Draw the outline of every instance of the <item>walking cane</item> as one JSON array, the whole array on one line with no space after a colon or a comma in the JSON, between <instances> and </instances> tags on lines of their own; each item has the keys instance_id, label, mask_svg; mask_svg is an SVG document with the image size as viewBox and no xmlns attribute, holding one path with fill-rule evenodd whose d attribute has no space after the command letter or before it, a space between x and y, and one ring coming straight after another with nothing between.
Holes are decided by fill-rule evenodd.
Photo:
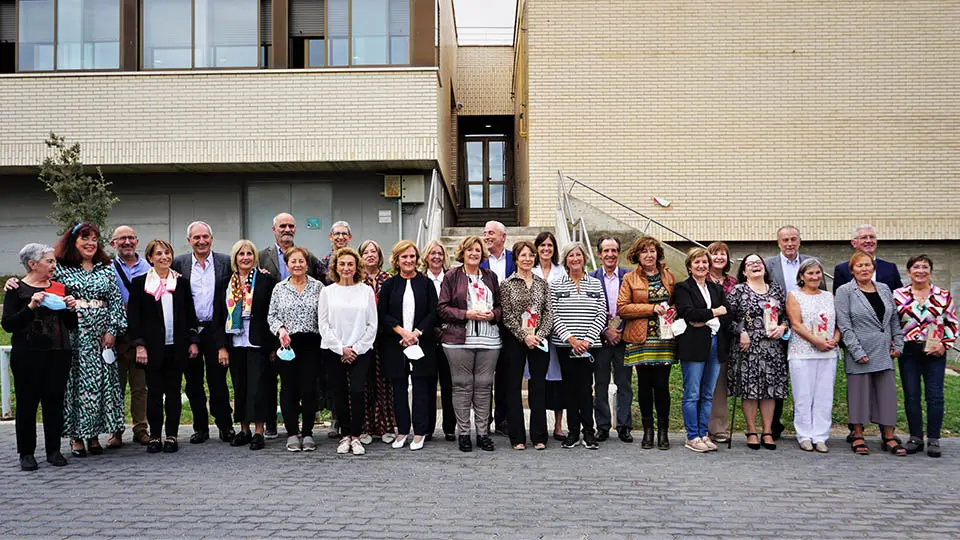
<instances>
[{"instance_id":1,"label":"walking cane","mask_svg":"<svg viewBox=\"0 0 960 540\"><path fill-rule=\"evenodd\" d=\"M732 442L733 436L735 429L736 413L737 407L736 408L737 395L734 395L734 398L731 403L730 424L729 423L727 445L728 449L732 449Z\"/></svg>"}]
</instances>

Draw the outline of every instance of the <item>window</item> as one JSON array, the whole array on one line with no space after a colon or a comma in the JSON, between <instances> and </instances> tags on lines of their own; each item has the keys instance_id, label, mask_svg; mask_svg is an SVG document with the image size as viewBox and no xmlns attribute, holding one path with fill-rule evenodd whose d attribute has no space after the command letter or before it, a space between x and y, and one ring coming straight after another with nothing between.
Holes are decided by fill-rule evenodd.
<instances>
[{"instance_id":1,"label":"window","mask_svg":"<svg viewBox=\"0 0 960 540\"><path fill-rule=\"evenodd\" d=\"M19 48L18 66L20 71L54 71L54 0L19 0L19 34L18 38Z\"/></svg>"},{"instance_id":2,"label":"window","mask_svg":"<svg viewBox=\"0 0 960 540\"><path fill-rule=\"evenodd\" d=\"M119 0L20 0L19 5L19 48L18 67L20 71L84 70L119 69L120 55L120 11Z\"/></svg>"},{"instance_id":3,"label":"window","mask_svg":"<svg viewBox=\"0 0 960 540\"><path fill-rule=\"evenodd\" d=\"M410 63L410 0L327 0L323 2L307 0L291 0L291 23L290 30L292 46L291 67L301 67L379 65L405 65ZM319 27L308 30L305 22L308 11L314 17L323 17L323 3L326 8L326 20L319 19Z\"/></svg>"},{"instance_id":4,"label":"window","mask_svg":"<svg viewBox=\"0 0 960 540\"><path fill-rule=\"evenodd\" d=\"M143 0L143 69L235 68L259 67L265 59L268 45L262 41L260 22L261 9L259 0Z\"/></svg>"},{"instance_id":5,"label":"window","mask_svg":"<svg viewBox=\"0 0 960 540\"><path fill-rule=\"evenodd\" d=\"M0 73L11 73L15 71L16 63L17 16L15 0L0 0Z\"/></svg>"},{"instance_id":6,"label":"window","mask_svg":"<svg viewBox=\"0 0 960 540\"><path fill-rule=\"evenodd\" d=\"M321 0L291 0L289 6L289 29L291 41L290 52L290 67L294 68L317 67L325 67L325 44L325 2Z\"/></svg>"},{"instance_id":7,"label":"window","mask_svg":"<svg viewBox=\"0 0 960 540\"><path fill-rule=\"evenodd\" d=\"M364 15L351 17L352 43L352 65L376 65L409 64L410 20L410 0L352 0L353 13Z\"/></svg>"}]
</instances>

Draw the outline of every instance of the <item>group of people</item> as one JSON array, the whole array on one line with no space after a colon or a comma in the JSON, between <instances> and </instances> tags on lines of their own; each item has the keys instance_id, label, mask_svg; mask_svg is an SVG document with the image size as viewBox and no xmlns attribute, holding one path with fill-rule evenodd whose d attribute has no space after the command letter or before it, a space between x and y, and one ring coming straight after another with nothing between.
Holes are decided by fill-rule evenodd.
<instances>
[{"instance_id":1,"label":"group of people","mask_svg":"<svg viewBox=\"0 0 960 540\"><path fill-rule=\"evenodd\" d=\"M29 243L19 254L27 275L7 281L1 326L13 335L11 361L17 392L16 431L21 468L36 470L36 413L41 403L47 462L61 467L60 437L67 436L74 457L103 453L99 435L108 433L107 449L123 445L125 388L129 385L133 438L151 453L178 451L182 380L193 414L193 444L210 439L208 404L222 442L258 450L278 434L278 402L290 452L316 451L315 420L319 409L331 409L338 454L362 455L375 436L397 448L422 449L435 431L439 382L443 435L464 451L495 449L491 429L505 434L515 450L546 448L551 434L566 448L597 449L615 427L619 440L632 443L632 375L635 366L643 448L669 449L670 372L679 361L683 380L682 413L687 449L709 453L730 438L726 396L742 399L748 447L775 449L788 378L792 381L796 436L802 450L825 452L832 421L833 386L840 346L845 349L851 448L860 455L869 452L863 438L863 424L881 425L883 449L899 455L922 450L939 457L945 351L956 338L958 321L950 293L930 282L934 262L924 254L911 258L906 268L912 283L903 287L896 266L876 257L876 229L861 225L853 235L854 256L834 269L834 296L825 290L825 272L819 261L799 254L800 232L790 225L778 230L779 255L766 259L753 252L742 258L736 275L726 243L691 249L685 261L688 278L680 282L664 264L664 246L650 235L637 238L625 255L637 269L620 268L621 246L617 237L601 237L596 247L602 266L589 273L587 247L576 242L560 247L549 231L505 249L506 230L500 222L487 222L482 236L467 236L458 245L452 270L442 243L432 241L423 249L404 239L391 249L387 273L382 247L369 239L353 250L350 224L337 221L330 230L331 252L321 259L295 243L296 221L284 212L273 219L274 244L260 251L250 240L237 240L228 255L213 251L213 231L205 221L190 223L185 234L193 252L177 256L166 240L151 240L139 256L139 239L131 226L116 227L110 240L117 257L106 255L97 226L82 222L64 233L55 247ZM894 358L898 358L911 437L904 445L894 434L897 404ZM616 385L616 410L611 412L607 391L612 377ZM530 419L527 430L522 399L525 378ZM925 387L927 426L922 425L921 382ZM232 408L226 383L228 370L233 387ZM554 410L555 424L548 427L546 410Z\"/></svg>"}]
</instances>

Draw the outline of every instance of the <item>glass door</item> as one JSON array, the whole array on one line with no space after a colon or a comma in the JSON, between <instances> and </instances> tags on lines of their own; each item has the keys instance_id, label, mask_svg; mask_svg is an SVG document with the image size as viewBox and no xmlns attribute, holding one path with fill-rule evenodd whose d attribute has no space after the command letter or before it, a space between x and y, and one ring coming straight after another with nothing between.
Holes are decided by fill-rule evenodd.
<instances>
[{"instance_id":1,"label":"glass door","mask_svg":"<svg viewBox=\"0 0 960 540\"><path fill-rule=\"evenodd\" d=\"M509 190L508 149L506 137L472 137L468 136L463 144L464 162L466 166L464 175L466 208L481 209L485 208L500 209L507 208L509 202Z\"/></svg>"}]
</instances>

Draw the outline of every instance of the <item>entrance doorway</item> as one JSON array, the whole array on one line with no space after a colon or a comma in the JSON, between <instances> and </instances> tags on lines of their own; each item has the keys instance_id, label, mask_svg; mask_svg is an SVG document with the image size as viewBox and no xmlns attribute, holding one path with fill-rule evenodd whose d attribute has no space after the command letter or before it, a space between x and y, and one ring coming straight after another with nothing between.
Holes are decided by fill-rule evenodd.
<instances>
[{"instance_id":1,"label":"entrance doorway","mask_svg":"<svg viewBox=\"0 0 960 540\"><path fill-rule=\"evenodd\" d=\"M509 116L470 116L459 118L459 160L460 206L462 218L469 220L473 216L489 219L498 219L509 225L516 223L512 150L513 118Z\"/></svg>"}]
</instances>

